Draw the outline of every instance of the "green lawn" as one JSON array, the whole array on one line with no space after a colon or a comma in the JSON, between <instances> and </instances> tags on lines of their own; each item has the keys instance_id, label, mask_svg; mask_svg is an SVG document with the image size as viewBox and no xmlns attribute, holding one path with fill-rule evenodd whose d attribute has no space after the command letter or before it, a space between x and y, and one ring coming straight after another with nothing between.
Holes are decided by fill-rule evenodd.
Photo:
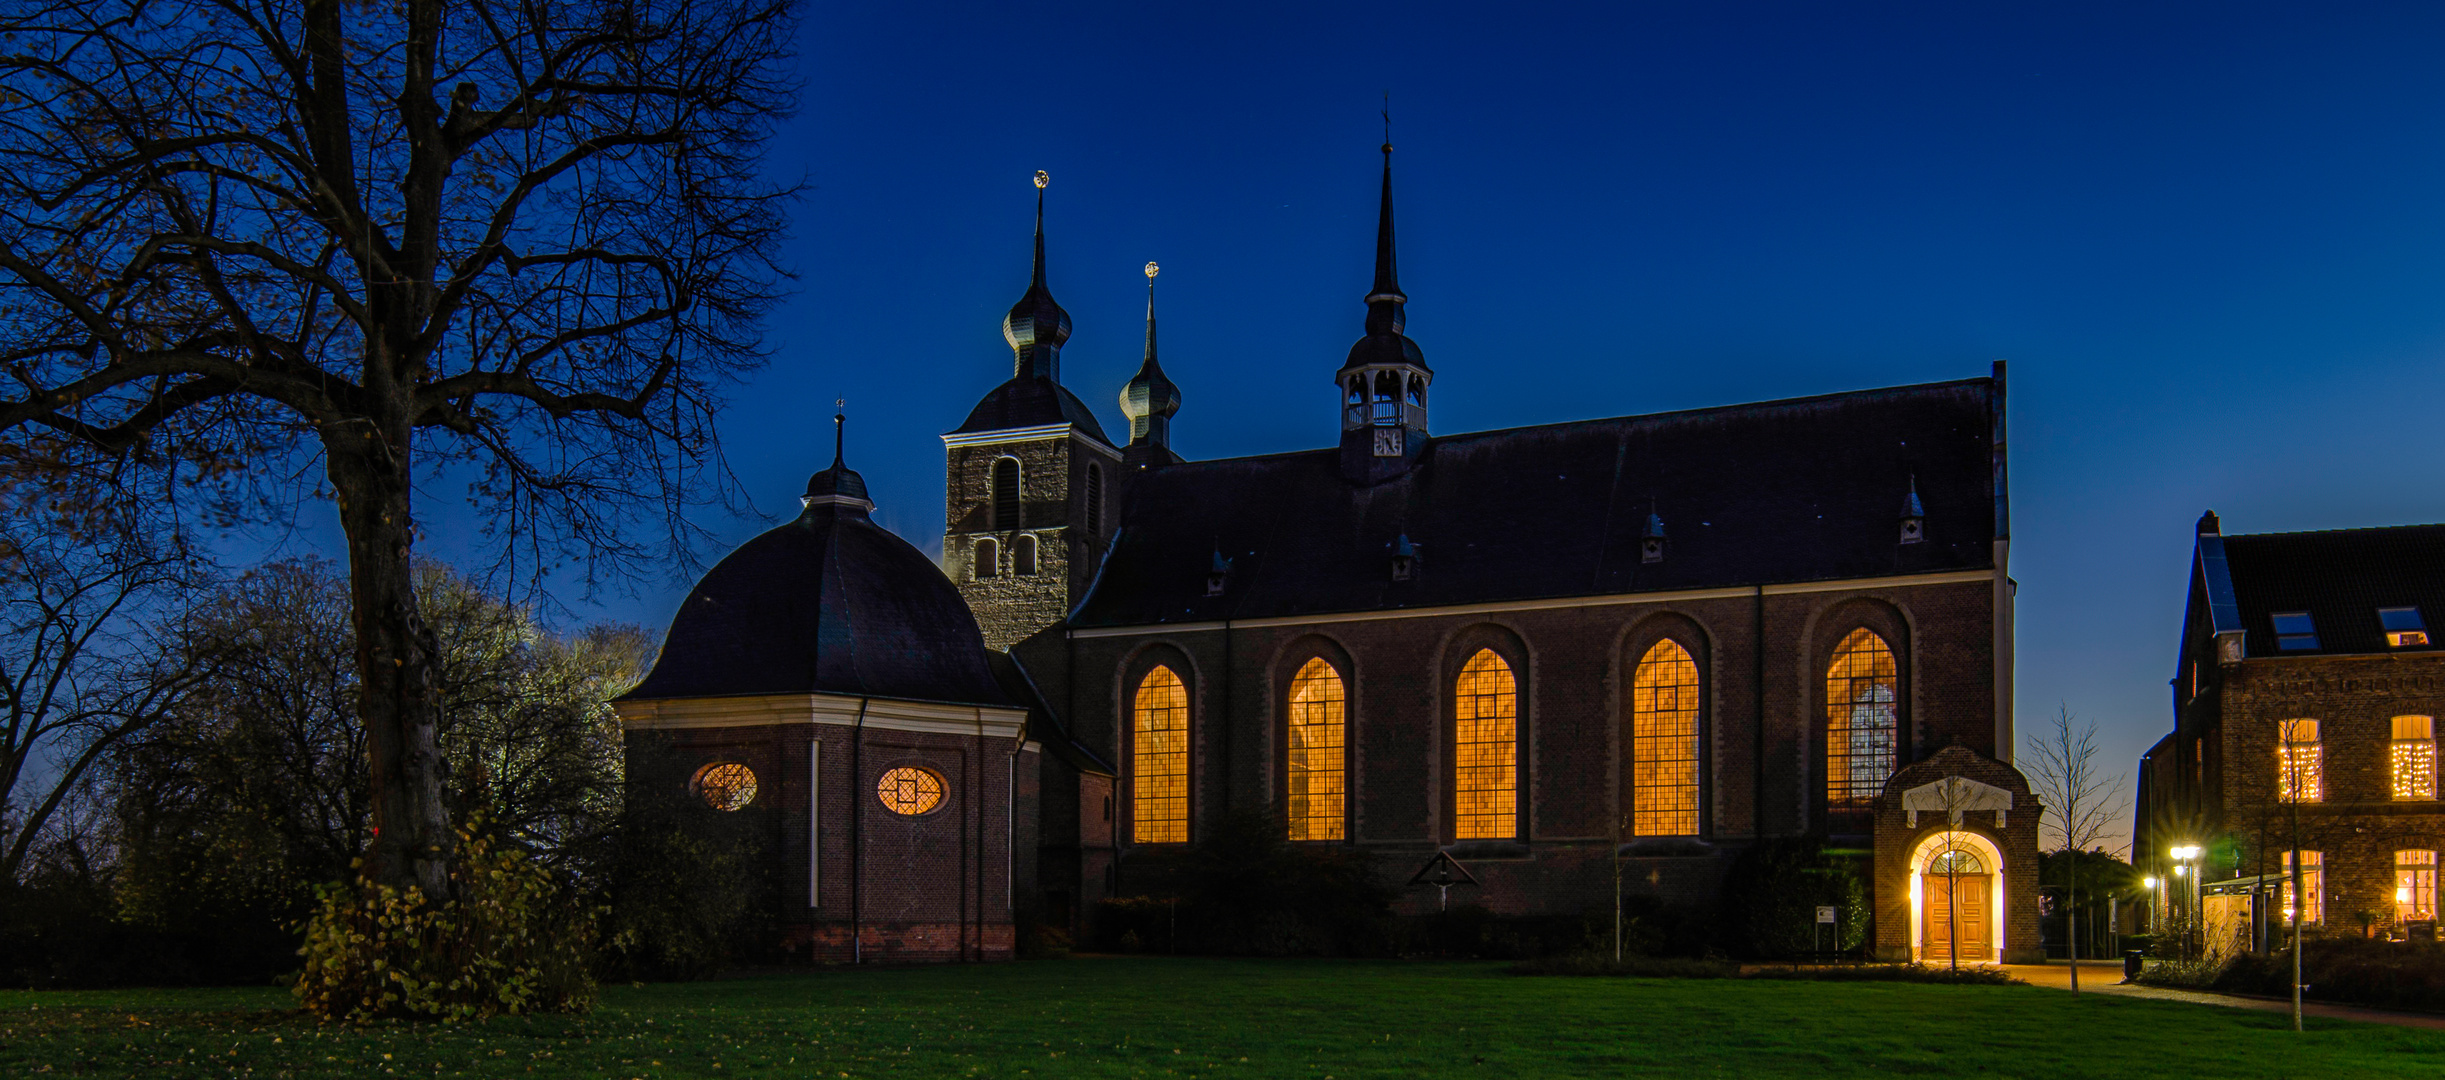
<instances>
[{"instance_id":1,"label":"green lawn","mask_svg":"<svg viewBox=\"0 0 2445 1080\"><path fill-rule=\"evenodd\" d=\"M1489 964L1085 958L998 966L844 970L703 983L609 988L598 1011L584 1018L523 1018L452 1027L326 1027L297 1016L280 990L0 992L0 1076L44 1074L168 1077L402 1076L671 1077L1218 1077L1877 1076L1892 1074L2118 1077L2445 1076L2445 1033L2320 1021L2297 1037L2279 1014L2070 994L2037 988L1755 981L1673 981L1514 977Z\"/></svg>"}]
</instances>

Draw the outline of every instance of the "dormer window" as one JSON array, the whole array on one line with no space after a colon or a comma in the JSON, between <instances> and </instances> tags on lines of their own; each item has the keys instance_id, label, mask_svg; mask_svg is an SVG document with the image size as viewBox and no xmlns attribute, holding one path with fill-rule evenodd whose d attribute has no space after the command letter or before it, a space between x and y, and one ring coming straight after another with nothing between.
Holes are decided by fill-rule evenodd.
<instances>
[{"instance_id":1,"label":"dormer window","mask_svg":"<svg viewBox=\"0 0 2445 1080\"><path fill-rule=\"evenodd\" d=\"M1393 548L1391 564L1391 576L1394 581L1410 581L1415 573L1418 559L1415 547L1404 533L1397 540Z\"/></svg>"},{"instance_id":2,"label":"dormer window","mask_svg":"<svg viewBox=\"0 0 2445 1080\"><path fill-rule=\"evenodd\" d=\"M1662 563L1666 554L1666 536L1665 527L1660 515L1650 512L1643 533L1641 543L1641 563L1646 564Z\"/></svg>"},{"instance_id":3,"label":"dormer window","mask_svg":"<svg viewBox=\"0 0 2445 1080\"><path fill-rule=\"evenodd\" d=\"M1206 595L1210 597L1220 596L1225 593L1232 561L1215 552L1207 579Z\"/></svg>"},{"instance_id":4,"label":"dormer window","mask_svg":"<svg viewBox=\"0 0 2445 1080\"><path fill-rule=\"evenodd\" d=\"M2282 651L2304 651L2320 649L2320 644L2311 615L2305 611L2273 613L2272 620L2277 637L2278 648Z\"/></svg>"},{"instance_id":5,"label":"dormer window","mask_svg":"<svg viewBox=\"0 0 2445 1080\"><path fill-rule=\"evenodd\" d=\"M2392 607L2378 609L2377 613L2390 647L2424 646L2430 644L2422 617L2417 607Z\"/></svg>"}]
</instances>

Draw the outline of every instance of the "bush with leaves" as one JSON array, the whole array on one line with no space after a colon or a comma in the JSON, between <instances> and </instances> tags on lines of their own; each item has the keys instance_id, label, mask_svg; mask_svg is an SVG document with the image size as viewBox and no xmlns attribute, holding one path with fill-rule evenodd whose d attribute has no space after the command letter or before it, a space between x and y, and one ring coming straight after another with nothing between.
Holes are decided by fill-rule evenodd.
<instances>
[{"instance_id":1,"label":"bush with leaves","mask_svg":"<svg viewBox=\"0 0 2445 1080\"><path fill-rule=\"evenodd\" d=\"M1125 877L1145 890L1145 895L1107 900L1098 906L1097 941L1100 948L1120 949L1122 938L1134 932L1145 951L1224 955L1383 955L1392 951L1391 891L1382 884L1371 859L1363 852L1339 848L1311 849L1291 846L1281 821L1260 813L1242 812L1221 816L1189 850L1174 857L1139 857L1122 870Z\"/></svg>"},{"instance_id":2,"label":"bush with leaves","mask_svg":"<svg viewBox=\"0 0 2445 1080\"><path fill-rule=\"evenodd\" d=\"M1724 946L1734 954L1753 959L1783 958L1827 949L1846 952L1864 946L1870 914L1858 861L1826 853L1815 838L1762 840L1741 854L1727 872L1720 891ZM1814 919L1816 907L1836 906L1840 918L1834 934L1825 936Z\"/></svg>"},{"instance_id":3,"label":"bush with leaves","mask_svg":"<svg viewBox=\"0 0 2445 1080\"><path fill-rule=\"evenodd\" d=\"M499 845L479 823L458 829L460 857L453 874L454 897L436 903L415 888L396 889L362 878L352 886L330 885L318 891L318 909L305 925L304 969L292 989L304 1009L324 1018L359 1022L388 1017L458 1021L507 1014L585 1011L595 1000L587 953L596 913L568 903L568 892L522 852Z\"/></svg>"},{"instance_id":4,"label":"bush with leaves","mask_svg":"<svg viewBox=\"0 0 2445 1080\"><path fill-rule=\"evenodd\" d=\"M598 969L606 979L690 979L707 977L738 961L766 959L773 933L771 885L760 868L778 824L772 810L754 805L727 813L712 810L687 787L688 763L659 739L640 735L630 746L627 793L621 817L608 835L603 855L590 861L590 887L604 910L604 934Z\"/></svg>"}]
</instances>

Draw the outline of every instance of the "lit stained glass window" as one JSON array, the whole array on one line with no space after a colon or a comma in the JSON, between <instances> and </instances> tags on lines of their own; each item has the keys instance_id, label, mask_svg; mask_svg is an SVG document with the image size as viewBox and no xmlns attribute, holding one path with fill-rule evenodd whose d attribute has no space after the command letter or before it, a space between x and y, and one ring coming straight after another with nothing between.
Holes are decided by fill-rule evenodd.
<instances>
[{"instance_id":1,"label":"lit stained glass window","mask_svg":"<svg viewBox=\"0 0 2445 1080\"><path fill-rule=\"evenodd\" d=\"M1632 719L1633 764L1633 831L1636 836L1687 836L1699 833L1699 672L1691 656L1677 643L1668 639L1654 645L1634 669Z\"/></svg>"},{"instance_id":2,"label":"lit stained glass window","mask_svg":"<svg viewBox=\"0 0 2445 1080\"><path fill-rule=\"evenodd\" d=\"M2436 748L2433 730L2433 718L2426 716L2399 716L2392 719L2393 736L2390 748L2391 791L2393 798L2401 800L2434 800L2437 796Z\"/></svg>"},{"instance_id":3,"label":"lit stained glass window","mask_svg":"<svg viewBox=\"0 0 2445 1080\"><path fill-rule=\"evenodd\" d=\"M1312 658L1298 671L1290 687L1287 732L1288 837L1295 841L1336 841L1345 838L1345 687L1339 672L1322 658Z\"/></svg>"},{"instance_id":4,"label":"lit stained glass window","mask_svg":"<svg viewBox=\"0 0 2445 1080\"><path fill-rule=\"evenodd\" d=\"M916 816L931 812L942 803L945 785L939 775L929 770L913 767L899 767L886 771L878 783L877 793L884 806L894 813L906 816Z\"/></svg>"},{"instance_id":5,"label":"lit stained glass window","mask_svg":"<svg viewBox=\"0 0 2445 1080\"><path fill-rule=\"evenodd\" d=\"M2323 796L2322 753L2317 719L2293 719L2281 721L2278 750L2278 797L2280 801L2319 802Z\"/></svg>"},{"instance_id":6,"label":"lit stained glass window","mask_svg":"<svg viewBox=\"0 0 2445 1080\"><path fill-rule=\"evenodd\" d=\"M691 788L713 809L726 812L739 810L753 802L758 790L757 777L747 765L736 763L721 763L706 766L698 771L691 782Z\"/></svg>"},{"instance_id":7,"label":"lit stained glass window","mask_svg":"<svg viewBox=\"0 0 2445 1080\"><path fill-rule=\"evenodd\" d=\"M2323 921L2322 852L2304 850L2301 854L2301 880L2307 899L2306 909L2301 914L2302 921L2308 924L2319 924ZM2283 917L2288 925L2295 919L2295 903L2292 880L2292 852L2287 850L2282 853L2283 875L2281 886Z\"/></svg>"},{"instance_id":8,"label":"lit stained glass window","mask_svg":"<svg viewBox=\"0 0 2445 1080\"><path fill-rule=\"evenodd\" d=\"M1512 839L1517 831L1517 682L1510 666L1491 650L1480 650L1465 663L1456 683L1455 788L1455 836L1460 839Z\"/></svg>"},{"instance_id":9,"label":"lit stained glass window","mask_svg":"<svg viewBox=\"0 0 2445 1080\"><path fill-rule=\"evenodd\" d=\"M2437 852L2433 850L2404 850L2395 852L2396 880L2395 899L2399 921L2434 921L2437 917Z\"/></svg>"},{"instance_id":10,"label":"lit stained glass window","mask_svg":"<svg viewBox=\"0 0 2445 1080\"><path fill-rule=\"evenodd\" d=\"M1835 810L1864 810L1897 768L1898 724L1898 673L1893 653L1885 640L1864 627L1850 632L1836 651L1826 677L1828 806Z\"/></svg>"},{"instance_id":11,"label":"lit stained glass window","mask_svg":"<svg viewBox=\"0 0 2445 1080\"><path fill-rule=\"evenodd\" d=\"M1132 809L1133 837L1139 843L1179 843L1188 841L1188 707L1184 683L1169 667L1157 666L1142 679L1133 702Z\"/></svg>"}]
</instances>

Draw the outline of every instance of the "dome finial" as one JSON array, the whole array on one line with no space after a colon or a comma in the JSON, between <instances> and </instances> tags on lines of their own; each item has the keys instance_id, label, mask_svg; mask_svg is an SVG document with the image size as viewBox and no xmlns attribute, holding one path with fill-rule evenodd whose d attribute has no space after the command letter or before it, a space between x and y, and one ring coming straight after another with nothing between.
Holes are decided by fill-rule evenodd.
<instances>
[{"instance_id":1,"label":"dome finial","mask_svg":"<svg viewBox=\"0 0 2445 1080\"><path fill-rule=\"evenodd\" d=\"M1143 267L1148 284L1147 317L1145 349L1141 370L1125 384L1119 398L1121 409L1130 422L1130 441L1124 452L1124 461L1140 466L1170 464L1180 459L1168 449L1168 423L1180 406L1181 396L1176 386L1162 373L1157 357L1157 327L1154 303L1154 284L1161 267L1151 260Z\"/></svg>"},{"instance_id":2,"label":"dome finial","mask_svg":"<svg viewBox=\"0 0 2445 1080\"><path fill-rule=\"evenodd\" d=\"M861 475L845 466L845 396L835 400L835 458L829 467L811 476L801 505L811 512L820 506L856 514L870 513L873 504Z\"/></svg>"},{"instance_id":3,"label":"dome finial","mask_svg":"<svg viewBox=\"0 0 2445 1080\"><path fill-rule=\"evenodd\" d=\"M845 432L845 397L836 398L835 433L835 457L833 465L835 469L842 467L844 460Z\"/></svg>"}]
</instances>

